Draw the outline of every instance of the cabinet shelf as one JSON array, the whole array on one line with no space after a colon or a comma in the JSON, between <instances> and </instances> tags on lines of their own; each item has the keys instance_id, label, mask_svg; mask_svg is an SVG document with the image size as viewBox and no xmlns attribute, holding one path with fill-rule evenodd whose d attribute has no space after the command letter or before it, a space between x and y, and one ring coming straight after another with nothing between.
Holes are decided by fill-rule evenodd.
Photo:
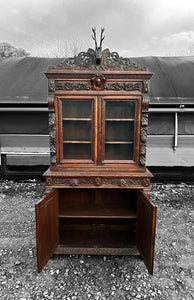
<instances>
[{"instance_id":1,"label":"cabinet shelf","mask_svg":"<svg viewBox=\"0 0 194 300\"><path fill-rule=\"evenodd\" d=\"M91 144L91 141L63 141L64 144Z\"/></svg>"},{"instance_id":2,"label":"cabinet shelf","mask_svg":"<svg viewBox=\"0 0 194 300\"><path fill-rule=\"evenodd\" d=\"M133 144L133 142L117 141L106 141L105 144Z\"/></svg>"},{"instance_id":3,"label":"cabinet shelf","mask_svg":"<svg viewBox=\"0 0 194 300\"><path fill-rule=\"evenodd\" d=\"M65 226L64 228L61 232L60 237L60 245L64 247L81 247L102 248L106 247L117 248L124 248L135 247L135 234L129 231L111 230L65 230Z\"/></svg>"},{"instance_id":4,"label":"cabinet shelf","mask_svg":"<svg viewBox=\"0 0 194 300\"><path fill-rule=\"evenodd\" d=\"M107 218L111 219L114 218L125 219L135 219L136 217L136 210L131 207L123 207L108 207L104 205L97 206L91 205L83 205L80 207L76 207L75 205L71 205L65 206L65 204L61 210L60 208L59 218Z\"/></svg>"},{"instance_id":5,"label":"cabinet shelf","mask_svg":"<svg viewBox=\"0 0 194 300\"><path fill-rule=\"evenodd\" d=\"M66 245L68 244L63 245L63 244L58 246L55 252L57 254L75 254L80 255L78 254L85 255L94 255L98 254L103 255L134 255L132 256L140 255L140 253L135 245L135 243L128 243L128 247L125 243L125 247L120 247L120 245L115 247L114 245L110 247L103 247L100 245L89 245L88 248L85 244L80 247L79 245L73 246L75 245Z\"/></svg>"},{"instance_id":6,"label":"cabinet shelf","mask_svg":"<svg viewBox=\"0 0 194 300\"><path fill-rule=\"evenodd\" d=\"M131 118L129 119L121 119L109 118L104 119L107 121L118 121L116 122L125 121L133 121L135 120Z\"/></svg>"},{"instance_id":7,"label":"cabinet shelf","mask_svg":"<svg viewBox=\"0 0 194 300\"><path fill-rule=\"evenodd\" d=\"M64 121L91 121L91 118L63 118Z\"/></svg>"}]
</instances>

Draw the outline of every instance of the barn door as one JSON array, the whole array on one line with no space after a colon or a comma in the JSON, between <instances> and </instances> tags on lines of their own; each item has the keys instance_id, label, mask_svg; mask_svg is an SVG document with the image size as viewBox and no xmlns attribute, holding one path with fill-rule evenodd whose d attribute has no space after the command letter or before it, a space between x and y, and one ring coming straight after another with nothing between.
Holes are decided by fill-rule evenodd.
<instances>
[{"instance_id":1,"label":"barn door","mask_svg":"<svg viewBox=\"0 0 194 300\"><path fill-rule=\"evenodd\" d=\"M43 268L56 249L58 245L59 241L58 218L58 190L54 189L43 199L38 202L35 207L36 211L36 226L37 248L37 256L38 272L40 272Z\"/></svg>"},{"instance_id":2,"label":"barn door","mask_svg":"<svg viewBox=\"0 0 194 300\"><path fill-rule=\"evenodd\" d=\"M137 215L136 236L136 243L137 247L146 266L150 274L153 274L153 268L154 250L155 236L156 216L157 208L150 202L148 197L141 191L138 192L137 209Z\"/></svg>"}]
</instances>

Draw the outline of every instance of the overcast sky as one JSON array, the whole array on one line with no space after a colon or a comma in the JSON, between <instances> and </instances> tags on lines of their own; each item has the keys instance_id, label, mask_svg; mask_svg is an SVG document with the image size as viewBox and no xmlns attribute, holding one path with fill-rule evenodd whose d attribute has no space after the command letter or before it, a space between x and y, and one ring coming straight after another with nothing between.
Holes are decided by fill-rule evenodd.
<instances>
[{"instance_id":1,"label":"overcast sky","mask_svg":"<svg viewBox=\"0 0 194 300\"><path fill-rule=\"evenodd\" d=\"M90 47L94 48L94 42L91 38L91 27L95 26L97 30L98 40L101 25L105 27L105 39L103 43L103 48L108 48L112 51L118 51L121 56L143 56L154 55L158 56L189 55L194 54L194 0L83 0L0 0L0 41L7 41L17 47L21 47L30 52L32 56L59 56L70 55L78 50L86 50Z\"/></svg>"}]
</instances>

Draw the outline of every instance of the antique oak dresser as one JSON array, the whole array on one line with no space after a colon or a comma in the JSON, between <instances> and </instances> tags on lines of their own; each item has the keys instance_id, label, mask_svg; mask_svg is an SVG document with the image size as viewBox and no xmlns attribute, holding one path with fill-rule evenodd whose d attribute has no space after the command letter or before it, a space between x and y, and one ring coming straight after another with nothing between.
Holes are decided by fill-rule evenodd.
<instances>
[{"instance_id":1,"label":"antique oak dresser","mask_svg":"<svg viewBox=\"0 0 194 300\"><path fill-rule=\"evenodd\" d=\"M49 95L48 99L51 165L45 174L47 196L36 204L37 256L39 273L53 254L136 255L141 256L150 274L153 273L154 244L156 219L156 207L150 202L149 197L151 173L145 168L149 97L149 81L152 74L145 69L134 65L130 59L121 57L115 52L110 52L107 48L101 52L101 59L97 61L95 51L90 49L86 52L81 52L77 57L65 59L63 63L55 67L50 67L46 73L48 80Z\"/></svg>"}]
</instances>

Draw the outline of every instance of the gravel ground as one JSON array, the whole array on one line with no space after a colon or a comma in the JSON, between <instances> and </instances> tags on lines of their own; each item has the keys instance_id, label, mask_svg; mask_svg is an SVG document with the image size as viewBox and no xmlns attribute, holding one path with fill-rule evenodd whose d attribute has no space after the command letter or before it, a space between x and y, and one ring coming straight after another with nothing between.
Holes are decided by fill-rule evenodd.
<instances>
[{"instance_id":1,"label":"gravel ground","mask_svg":"<svg viewBox=\"0 0 194 300\"><path fill-rule=\"evenodd\" d=\"M35 230L35 222L34 203L44 196L44 183L36 180L20 181L15 182L1 179L0 187L0 299L55 299L80 300L89 299L93 300L112 299L189 299L194 299L194 197L194 185L180 184L152 184L151 193L152 202L158 206L154 272L153 276L149 275L142 260L138 257L116 256L98 256L54 255L40 274L37 272L36 263Z\"/></svg>"}]
</instances>

